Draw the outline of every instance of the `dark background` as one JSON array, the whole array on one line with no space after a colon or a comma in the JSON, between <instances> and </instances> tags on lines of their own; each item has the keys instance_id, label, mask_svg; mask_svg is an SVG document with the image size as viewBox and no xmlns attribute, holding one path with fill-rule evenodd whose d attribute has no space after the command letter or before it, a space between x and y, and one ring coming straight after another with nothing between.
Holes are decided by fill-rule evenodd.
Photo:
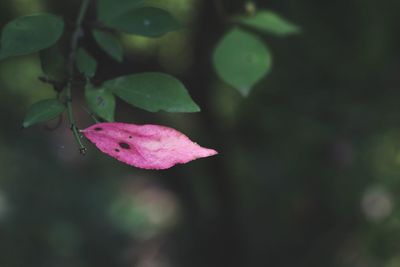
<instances>
[{"instance_id":1,"label":"dark background","mask_svg":"<svg viewBox=\"0 0 400 267\"><path fill-rule=\"evenodd\" d=\"M168 9L187 26L184 30L153 40L121 35L126 54L123 65L112 61L95 46L89 35L84 44L99 61L99 71L95 78L96 83L124 74L147 71L163 71L182 79L194 99L202 108L202 113L190 114L148 113L118 102L117 121L137 123L157 123L176 128L204 146L214 148L220 152L219 156L199 160L164 171L145 171L126 166L99 152L90 143L87 157L80 157L66 122L53 132L40 125L21 132L21 122L29 105L37 100L54 95L50 87L37 81L41 71L37 55L14 58L0 63L0 267L33 266L99 267L120 266L157 267L237 267L241 266L312 267L400 267L400 85L400 26L399 19L400 1L348 0L327 1L315 0L256 0L259 8L273 9L302 27L303 34L284 38L261 35L273 53L274 65L272 72L245 98L217 78L211 64L212 50L229 26L224 15L243 13L244 0L220 0L224 12L218 12L214 0L151 0L155 4ZM63 16L71 29L81 1L0 0L0 26L16 16L43 11L53 12ZM80 107L82 92L78 88L74 93L76 113L81 129L91 124L90 120ZM84 27L89 29L95 19L94 3Z\"/></svg>"}]
</instances>

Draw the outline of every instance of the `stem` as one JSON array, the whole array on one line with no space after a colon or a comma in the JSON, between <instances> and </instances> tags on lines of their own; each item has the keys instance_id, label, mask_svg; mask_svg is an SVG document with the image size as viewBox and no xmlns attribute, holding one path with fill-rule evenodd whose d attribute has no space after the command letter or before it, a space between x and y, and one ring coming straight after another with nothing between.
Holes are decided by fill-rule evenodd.
<instances>
[{"instance_id":1,"label":"stem","mask_svg":"<svg viewBox=\"0 0 400 267\"><path fill-rule=\"evenodd\" d=\"M80 153L84 155L86 152L86 148L83 144L80 136L79 131L76 125L76 121L74 115L73 116L72 104L71 85L70 83L66 89L67 103L67 115L70 125L71 130L75 138L75 139L79 146L79 149Z\"/></svg>"},{"instance_id":2,"label":"stem","mask_svg":"<svg viewBox=\"0 0 400 267\"><path fill-rule=\"evenodd\" d=\"M223 3L222 0L215 0L213 1L215 9L218 15L220 20L225 21L227 20L227 14Z\"/></svg>"},{"instance_id":3,"label":"stem","mask_svg":"<svg viewBox=\"0 0 400 267\"><path fill-rule=\"evenodd\" d=\"M78 46L79 39L83 36L82 23L85 16L86 15L90 0L83 0L79 12L76 22L75 29L72 34L71 41L71 48L69 56L68 63L67 67L70 80L66 88L67 106L67 115L70 125L71 130L77 143L79 146L79 151L83 156L86 152L86 148L83 144L77 127L75 118L73 114L72 103L72 89L74 78L74 66L76 59L76 54Z\"/></svg>"},{"instance_id":4,"label":"stem","mask_svg":"<svg viewBox=\"0 0 400 267\"><path fill-rule=\"evenodd\" d=\"M100 123L100 122L96 117L94 113L89 111L85 106L81 105L81 108L92 118L95 123Z\"/></svg>"},{"instance_id":5,"label":"stem","mask_svg":"<svg viewBox=\"0 0 400 267\"><path fill-rule=\"evenodd\" d=\"M83 0L82 4L81 5L79 13L76 24L77 27L80 27L85 16L89 5L90 0Z\"/></svg>"}]
</instances>

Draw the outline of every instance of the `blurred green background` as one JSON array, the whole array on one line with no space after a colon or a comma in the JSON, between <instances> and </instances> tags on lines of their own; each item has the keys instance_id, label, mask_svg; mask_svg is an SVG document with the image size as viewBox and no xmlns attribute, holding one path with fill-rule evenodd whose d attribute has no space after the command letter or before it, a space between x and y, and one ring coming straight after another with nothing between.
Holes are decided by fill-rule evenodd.
<instances>
[{"instance_id":1,"label":"blurred green background","mask_svg":"<svg viewBox=\"0 0 400 267\"><path fill-rule=\"evenodd\" d=\"M158 123L178 129L203 145L219 150L219 156L200 160L165 171L145 171L126 166L100 153L90 143L88 156L80 157L66 122L51 132L48 128L55 124L20 131L21 122L29 105L37 100L54 95L52 89L36 78L42 74L37 55L10 59L0 64L0 266L9 267L31 266L92 267L126 266L149 267L240 267L244 266L309 267L400 267L400 47L399 1L351 0L324 1L316 0L258 0L257 7L276 11L302 27L303 34L286 38L263 37L273 52L274 64L272 72L246 98L217 79L211 63L212 51L222 34L229 28L212 0L150 0L174 13L188 27L156 40L121 35L127 57L122 65L112 61L90 40L85 44L100 62L96 83L127 73L150 71L164 71L181 79L203 111L196 114L151 114L118 102L117 120L135 123ZM81 1L21 0L0 0L0 26L16 16L44 11L60 14L72 25ZM243 13L245 0L220 0L226 14ZM82 92L76 91L76 112L81 129L91 124L79 103L83 101ZM92 5L89 16L96 16Z\"/></svg>"}]
</instances>

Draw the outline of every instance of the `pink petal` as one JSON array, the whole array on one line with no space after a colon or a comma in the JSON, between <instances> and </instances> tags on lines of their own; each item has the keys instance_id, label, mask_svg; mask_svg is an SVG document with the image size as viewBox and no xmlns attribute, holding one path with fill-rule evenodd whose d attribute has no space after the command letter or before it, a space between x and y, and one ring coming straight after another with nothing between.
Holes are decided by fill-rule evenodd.
<instances>
[{"instance_id":1,"label":"pink petal","mask_svg":"<svg viewBox=\"0 0 400 267\"><path fill-rule=\"evenodd\" d=\"M125 163L139 168L150 169L167 169L179 163L186 163L195 159L210 156L217 154L216 150L204 148L193 142L185 135L171 128L157 125L140 125L121 123L99 123L89 127L81 132L103 152Z\"/></svg>"}]
</instances>

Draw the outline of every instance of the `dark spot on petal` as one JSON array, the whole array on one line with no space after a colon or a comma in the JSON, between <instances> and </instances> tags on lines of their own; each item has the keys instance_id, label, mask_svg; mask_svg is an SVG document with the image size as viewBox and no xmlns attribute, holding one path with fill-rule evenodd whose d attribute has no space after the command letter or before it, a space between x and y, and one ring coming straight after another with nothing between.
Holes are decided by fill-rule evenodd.
<instances>
[{"instance_id":1,"label":"dark spot on petal","mask_svg":"<svg viewBox=\"0 0 400 267\"><path fill-rule=\"evenodd\" d=\"M133 136L129 136L129 139L133 138L131 137Z\"/></svg>"},{"instance_id":2,"label":"dark spot on petal","mask_svg":"<svg viewBox=\"0 0 400 267\"><path fill-rule=\"evenodd\" d=\"M126 149L130 149L130 145L124 142L120 142L119 145L121 148Z\"/></svg>"},{"instance_id":3,"label":"dark spot on petal","mask_svg":"<svg viewBox=\"0 0 400 267\"><path fill-rule=\"evenodd\" d=\"M98 131L102 131L103 129L99 127L97 127L93 130Z\"/></svg>"},{"instance_id":4,"label":"dark spot on petal","mask_svg":"<svg viewBox=\"0 0 400 267\"><path fill-rule=\"evenodd\" d=\"M115 149L116 152L120 152L120 150L119 149Z\"/></svg>"}]
</instances>

